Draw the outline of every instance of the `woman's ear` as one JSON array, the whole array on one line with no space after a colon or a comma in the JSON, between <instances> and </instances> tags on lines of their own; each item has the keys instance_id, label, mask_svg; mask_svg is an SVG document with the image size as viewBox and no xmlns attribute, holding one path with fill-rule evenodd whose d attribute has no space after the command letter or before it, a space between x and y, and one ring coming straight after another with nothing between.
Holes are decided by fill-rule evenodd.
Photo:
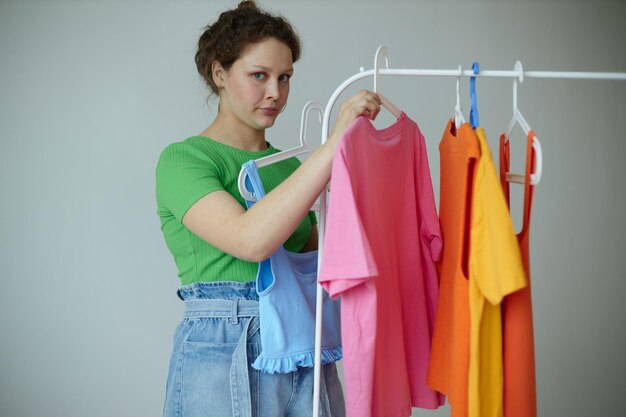
<instances>
[{"instance_id":1,"label":"woman's ear","mask_svg":"<svg viewBox=\"0 0 626 417\"><path fill-rule=\"evenodd\" d=\"M211 73L214 84L220 89L223 88L226 72L219 61L213 61L211 65Z\"/></svg>"}]
</instances>

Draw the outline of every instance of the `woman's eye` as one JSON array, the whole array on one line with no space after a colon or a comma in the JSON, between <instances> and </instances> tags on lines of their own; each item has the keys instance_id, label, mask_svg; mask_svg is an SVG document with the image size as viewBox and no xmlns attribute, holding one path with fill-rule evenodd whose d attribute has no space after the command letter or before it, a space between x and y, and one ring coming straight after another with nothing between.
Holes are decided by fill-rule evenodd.
<instances>
[{"instance_id":1,"label":"woman's eye","mask_svg":"<svg viewBox=\"0 0 626 417\"><path fill-rule=\"evenodd\" d=\"M286 74L279 76L279 81L284 82L289 80L290 78L290 76Z\"/></svg>"},{"instance_id":2,"label":"woman's eye","mask_svg":"<svg viewBox=\"0 0 626 417\"><path fill-rule=\"evenodd\" d=\"M264 79L263 78L263 73L259 72L255 73L254 72L253 77L258 80Z\"/></svg>"}]
</instances>

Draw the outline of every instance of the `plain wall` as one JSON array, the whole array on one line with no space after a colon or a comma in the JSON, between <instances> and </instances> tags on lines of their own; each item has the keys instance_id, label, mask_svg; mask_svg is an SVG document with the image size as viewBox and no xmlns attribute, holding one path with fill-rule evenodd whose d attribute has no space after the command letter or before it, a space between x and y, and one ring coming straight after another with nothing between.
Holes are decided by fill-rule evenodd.
<instances>
[{"instance_id":1,"label":"plain wall","mask_svg":"<svg viewBox=\"0 0 626 417\"><path fill-rule=\"evenodd\" d=\"M177 271L160 232L154 195L154 170L160 152L166 145L204 130L216 112L215 102L206 103L207 93L196 72L193 57L200 30L235 1L1 1L0 15L0 415L9 417L158 416L161 412L172 333L182 314L182 304L176 297ZM626 139L623 132L626 96L626 82L526 79L519 87L519 107L543 143L544 179L536 189L531 231L531 249L539 416L619 415L625 408L626 351L625 219ZM293 1L265 0L260 5L289 18L301 34L305 51L293 78L289 106L267 136L275 146L287 148L297 144L302 106L311 99L325 104L335 89L361 67L372 68L376 46L386 44L394 67L452 69L479 61L482 69L510 70L519 58L525 70L626 71L626 4L622 1ZM381 78L381 91L419 124L426 138L435 192L439 191L439 140L455 103L455 78ZM511 79L478 79L479 113L495 154L498 136L511 120ZM515 167L523 164L523 134L519 128L513 136ZM465 116L469 116L468 80L461 81ZM446 406L437 412L416 410L414 416L444 416L450 412ZM359 89L373 87L371 78L353 85L341 98ZM519 228L520 189L517 185L513 217ZM316 142L322 129L312 120L309 133ZM383 127L390 118L383 116L376 124Z\"/></svg>"}]
</instances>

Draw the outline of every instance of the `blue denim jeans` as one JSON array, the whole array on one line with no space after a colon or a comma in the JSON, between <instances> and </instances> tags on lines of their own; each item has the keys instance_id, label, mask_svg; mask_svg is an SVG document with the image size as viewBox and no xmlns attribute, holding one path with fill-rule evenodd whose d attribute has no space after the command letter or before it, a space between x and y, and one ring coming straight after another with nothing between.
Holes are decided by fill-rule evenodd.
<instances>
[{"instance_id":1,"label":"blue denim jeans","mask_svg":"<svg viewBox=\"0 0 626 417\"><path fill-rule=\"evenodd\" d=\"M173 348L170 360L163 417L307 417L312 414L313 402L313 368L299 368L294 372L283 374L267 374L250 367L262 349L259 331L258 298L253 282L244 283L230 282L202 282L179 287L178 294L185 303L185 314L174 335ZM322 366L321 381L321 417L345 417L345 407L343 393L334 363Z\"/></svg>"}]
</instances>

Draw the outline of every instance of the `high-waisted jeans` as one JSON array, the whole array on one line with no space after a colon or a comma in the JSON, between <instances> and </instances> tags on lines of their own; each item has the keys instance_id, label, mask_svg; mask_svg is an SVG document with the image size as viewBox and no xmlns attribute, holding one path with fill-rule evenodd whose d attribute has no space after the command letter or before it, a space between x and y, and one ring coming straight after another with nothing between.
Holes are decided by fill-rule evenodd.
<instances>
[{"instance_id":1,"label":"high-waisted jeans","mask_svg":"<svg viewBox=\"0 0 626 417\"><path fill-rule=\"evenodd\" d=\"M163 417L309 417L313 412L313 368L299 368L294 372L283 374L267 374L250 367L262 349L259 331L259 320L258 299L253 282L244 283L230 282L203 282L181 286L178 291L179 297L185 301L184 317L174 333L173 350L170 360ZM320 409L322 417L345 417L345 407L343 395L335 363L322 366L320 389Z\"/></svg>"}]
</instances>

